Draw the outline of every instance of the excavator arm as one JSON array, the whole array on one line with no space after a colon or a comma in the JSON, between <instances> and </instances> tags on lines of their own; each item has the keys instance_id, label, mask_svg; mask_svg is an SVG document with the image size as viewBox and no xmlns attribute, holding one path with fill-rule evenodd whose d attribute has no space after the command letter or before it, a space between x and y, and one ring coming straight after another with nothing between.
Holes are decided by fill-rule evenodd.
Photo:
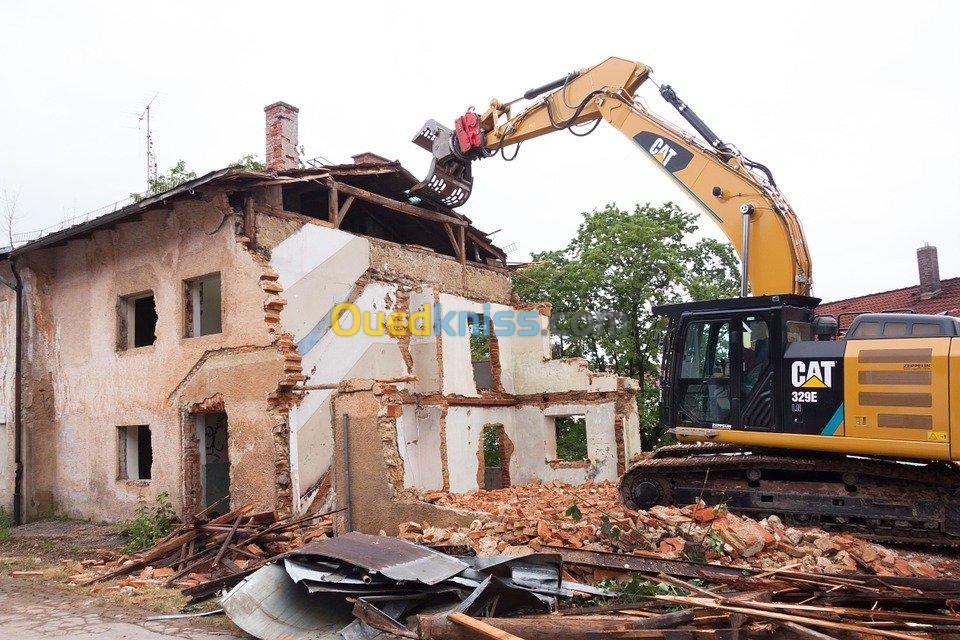
<instances>
[{"instance_id":1,"label":"excavator arm","mask_svg":"<svg viewBox=\"0 0 960 640\"><path fill-rule=\"evenodd\" d=\"M723 231L740 256L743 265L742 294L797 294L808 295L811 287L811 261L800 223L767 168L744 157L735 147L724 142L665 84L659 91L698 132L706 144L651 113L633 97L639 86L650 78L650 69L641 63L613 58L530 91L510 103L493 102L482 116L471 111L457 119L454 131L430 119L413 141L434 154L430 176L410 190L414 195L452 207L463 205L472 190L471 162L500 153L509 159L509 148L531 139L577 125L605 120L640 147L644 154L694 198ZM511 106L522 98L535 101L513 116Z\"/></svg>"}]
</instances>

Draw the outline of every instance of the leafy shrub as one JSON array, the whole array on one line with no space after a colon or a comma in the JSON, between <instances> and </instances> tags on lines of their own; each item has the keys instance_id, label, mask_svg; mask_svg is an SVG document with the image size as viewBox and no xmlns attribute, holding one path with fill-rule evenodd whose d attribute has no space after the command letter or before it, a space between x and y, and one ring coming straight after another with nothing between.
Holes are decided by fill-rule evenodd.
<instances>
[{"instance_id":1,"label":"leafy shrub","mask_svg":"<svg viewBox=\"0 0 960 640\"><path fill-rule=\"evenodd\" d=\"M173 531L176 516L169 498L169 492L161 492L156 498L155 503L141 502L136 508L134 518L124 524L123 530L128 536L128 541L122 550L126 553L133 553L148 548Z\"/></svg>"},{"instance_id":2,"label":"leafy shrub","mask_svg":"<svg viewBox=\"0 0 960 640\"><path fill-rule=\"evenodd\" d=\"M0 507L0 542L5 542L9 540L11 536L10 529L14 525L12 516L2 507Z\"/></svg>"}]
</instances>

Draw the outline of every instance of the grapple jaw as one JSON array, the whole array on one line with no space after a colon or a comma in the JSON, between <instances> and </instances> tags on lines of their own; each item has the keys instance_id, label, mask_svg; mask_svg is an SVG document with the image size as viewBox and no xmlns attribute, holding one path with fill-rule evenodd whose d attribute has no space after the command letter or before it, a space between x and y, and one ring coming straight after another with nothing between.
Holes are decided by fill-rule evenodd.
<instances>
[{"instance_id":1,"label":"grapple jaw","mask_svg":"<svg viewBox=\"0 0 960 640\"><path fill-rule=\"evenodd\" d=\"M449 129L432 119L427 121L412 141L433 155L429 175L409 190L412 195L452 208L459 207L465 203L471 194L473 182L471 167L472 160L485 156L483 145L484 136L479 124L479 119L475 113L471 111L456 120L456 131Z\"/></svg>"}]
</instances>

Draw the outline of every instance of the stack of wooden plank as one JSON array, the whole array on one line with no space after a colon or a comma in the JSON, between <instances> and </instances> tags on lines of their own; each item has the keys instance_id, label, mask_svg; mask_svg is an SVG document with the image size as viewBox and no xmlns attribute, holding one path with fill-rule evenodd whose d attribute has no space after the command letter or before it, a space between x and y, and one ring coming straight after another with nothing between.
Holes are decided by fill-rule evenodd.
<instances>
[{"instance_id":1,"label":"stack of wooden plank","mask_svg":"<svg viewBox=\"0 0 960 640\"><path fill-rule=\"evenodd\" d=\"M93 575L83 574L73 577L75 582L85 585L132 576L140 576L142 583L182 588L184 594L194 599L202 599L236 583L263 565L272 557L300 547L313 540L329 537L332 533L331 513L314 514L280 519L274 511L254 512L252 505L245 505L221 515L212 516L208 509L199 513L148 549L132 555L122 556L113 563L103 565L104 572Z\"/></svg>"}]
</instances>

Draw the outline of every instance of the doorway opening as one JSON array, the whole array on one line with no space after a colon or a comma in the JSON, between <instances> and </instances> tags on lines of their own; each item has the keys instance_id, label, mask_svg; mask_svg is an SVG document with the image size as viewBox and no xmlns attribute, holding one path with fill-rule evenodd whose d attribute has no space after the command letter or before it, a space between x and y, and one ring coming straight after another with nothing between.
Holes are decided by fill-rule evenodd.
<instances>
[{"instance_id":1,"label":"doorway opening","mask_svg":"<svg viewBox=\"0 0 960 640\"><path fill-rule=\"evenodd\" d=\"M502 424L491 424L483 427L481 440L483 467L483 489L488 490L498 489L510 486L509 464L512 448L506 435Z\"/></svg>"},{"instance_id":2,"label":"doorway opening","mask_svg":"<svg viewBox=\"0 0 960 640\"><path fill-rule=\"evenodd\" d=\"M226 412L195 413L195 425L199 456L200 508L216 505L210 510L210 514L222 515L230 511L230 468L228 438L228 421Z\"/></svg>"}]
</instances>

